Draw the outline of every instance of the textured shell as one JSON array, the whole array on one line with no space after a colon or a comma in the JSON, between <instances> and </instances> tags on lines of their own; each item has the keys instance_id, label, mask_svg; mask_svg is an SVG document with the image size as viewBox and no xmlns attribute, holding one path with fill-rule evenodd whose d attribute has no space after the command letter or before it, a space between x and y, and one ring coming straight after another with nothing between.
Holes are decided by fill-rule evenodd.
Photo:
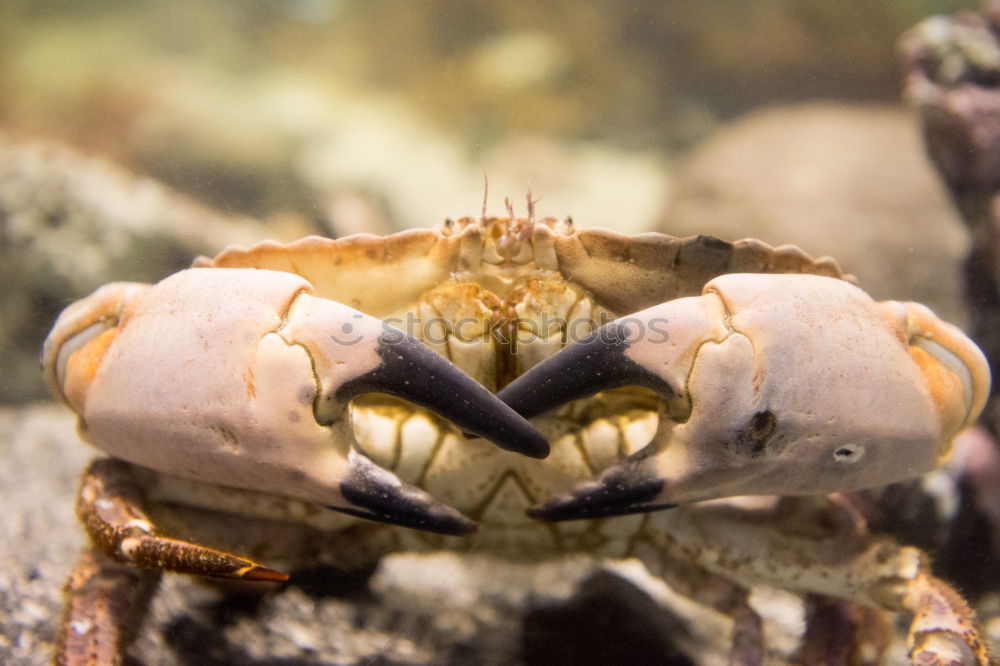
<instances>
[{"instance_id":1,"label":"textured shell","mask_svg":"<svg viewBox=\"0 0 1000 666\"><path fill-rule=\"evenodd\" d=\"M567 281L584 289L602 306L622 316L673 298L698 294L706 281L724 273L808 273L851 280L830 257L813 258L795 246L785 245L774 248L754 238L730 242L707 236L675 237L657 232L631 236L600 228L578 230L569 220L561 221L550 218L535 221L504 218L465 218L430 229L410 230L383 237L363 234L337 239L311 236L286 245L268 241L249 248L231 246L212 259L201 256L193 266L266 268L297 273L314 285L318 294L344 303L375 316L385 316L405 309L427 291L452 278L476 279L490 287L539 270L557 272Z\"/></svg>"}]
</instances>

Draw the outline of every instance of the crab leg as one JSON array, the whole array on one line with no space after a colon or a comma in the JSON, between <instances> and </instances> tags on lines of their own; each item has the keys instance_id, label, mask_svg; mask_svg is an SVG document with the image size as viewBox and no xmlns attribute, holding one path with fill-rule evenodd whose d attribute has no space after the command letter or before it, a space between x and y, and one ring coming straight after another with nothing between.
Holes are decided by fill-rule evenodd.
<instances>
[{"instance_id":1,"label":"crab leg","mask_svg":"<svg viewBox=\"0 0 1000 666\"><path fill-rule=\"evenodd\" d=\"M798 662L804 664L825 664L837 666L859 663L861 651L866 650L881 657L888 646L889 632L884 617L879 610L862 606L849 601L811 594L805 598L805 628L797 654Z\"/></svg>"},{"instance_id":2,"label":"crab leg","mask_svg":"<svg viewBox=\"0 0 1000 666\"><path fill-rule=\"evenodd\" d=\"M152 569L141 569L109 558L91 546L86 546L78 559L64 589L66 603L56 647L55 663L59 666L97 666L120 663L121 656L145 617L149 602L160 580L160 572Z\"/></svg>"},{"instance_id":3,"label":"crab leg","mask_svg":"<svg viewBox=\"0 0 1000 666\"><path fill-rule=\"evenodd\" d=\"M686 507L653 516L637 539L634 553L653 571L661 570L665 562L683 557L710 572L747 586L763 584L798 592L839 598L897 613L906 611L913 615L909 636L910 658L917 664L990 664L988 650L978 634L969 607L954 590L931 573L925 556L918 550L860 530L845 529L843 517L829 514L844 509L808 498L786 498L773 505L748 509L736 503L722 502Z\"/></svg>"},{"instance_id":4,"label":"crab leg","mask_svg":"<svg viewBox=\"0 0 1000 666\"><path fill-rule=\"evenodd\" d=\"M162 571L167 571L257 582L279 582L287 580L288 576L236 555L193 543L161 536L142 508L142 491L133 476L131 464L112 459L101 459L92 463L83 476L76 507L77 513L90 538L90 545L84 549L66 585L66 611L58 641L56 662L62 666L93 666L118 662L143 618Z\"/></svg>"},{"instance_id":5,"label":"crab leg","mask_svg":"<svg viewBox=\"0 0 1000 666\"><path fill-rule=\"evenodd\" d=\"M908 586L902 601L904 607L914 613L908 637L911 658L915 664L956 663L992 664L986 645L980 637L974 625L973 613L962 597L946 583L924 571Z\"/></svg>"},{"instance_id":6,"label":"crab leg","mask_svg":"<svg viewBox=\"0 0 1000 666\"><path fill-rule=\"evenodd\" d=\"M748 603L749 593L746 587L686 560L673 557L662 549L652 552L645 550L640 544L639 556L650 572L662 579L674 591L705 604L732 619L733 624L730 636L731 646L728 663L732 666L758 666L763 663L765 652L762 619Z\"/></svg>"},{"instance_id":7,"label":"crab leg","mask_svg":"<svg viewBox=\"0 0 1000 666\"><path fill-rule=\"evenodd\" d=\"M917 476L935 467L948 452L954 434L977 419L989 390L989 370L981 351L959 331L916 304L875 303L862 291L843 281L818 276L733 274L710 281L701 297L677 299L608 324L586 339L550 357L507 386L498 396L524 416L533 416L573 399L620 385L648 386L662 397L660 427L648 446L567 493L531 510L533 516L547 521L651 511L673 505L744 494L807 495L874 487Z\"/></svg>"},{"instance_id":8,"label":"crab leg","mask_svg":"<svg viewBox=\"0 0 1000 666\"><path fill-rule=\"evenodd\" d=\"M64 311L46 343L42 361L50 387L78 413L81 436L115 457L184 478L298 498L371 519L448 534L471 532L476 525L457 511L379 467L356 447L350 417L350 399L365 392L388 392L435 411L462 429L508 448L536 456L546 455L548 443L527 421L447 361L411 337L345 305L313 295L311 284L294 274L250 269L194 269L183 271L154 286L127 284L110 285Z\"/></svg>"},{"instance_id":9,"label":"crab leg","mask_svg":"<svg viewBox=\"0 0 1000 666\"><path fill-rule=\"evenodd\" d=\"M133 479L130 464L113 459L100 459L93 462L83 476L76 507L77 513L87 532L93 545L104 555L117 561L148 568L213 577L257 581L283 582L289 576L242 557L190 542L166 537L157 534L153 523L142 509L141 491Z\"/></svg>"}]
</instances>

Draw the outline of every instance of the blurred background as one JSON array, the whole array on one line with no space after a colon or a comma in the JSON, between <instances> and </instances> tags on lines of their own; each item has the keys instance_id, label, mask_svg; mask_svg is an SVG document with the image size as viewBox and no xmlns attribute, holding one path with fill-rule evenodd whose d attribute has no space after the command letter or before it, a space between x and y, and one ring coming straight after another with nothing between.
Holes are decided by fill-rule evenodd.
<instances>
[{"instance_id":1,"label":"blurred background","mask_svg":"<svg viewBox=\"0 0 1000 666\"><path fill-rule=\"evenodd\" d=\"M664 192L655 172L724 123L762 107L819 99L895 103L899 89L895 44L900 34L926 15L974 5L956 0L910 0L890 3L765 0L750 3L637 1L472 3L455 0L417 3L338 0L276 0L268 2L30 2L7 0L0 9L0 120L10 133L56 138L163 182L225 211L263 217L292 213L329 222L348 215L329 203L346 190L368 199L390 226L427 225L445 215L478 210L484 168L494 182L495 198L521 196L529 181L552 209L571 209L596 221L638 216L627 225L649 224Z\"/></svg>"}]
</instances>

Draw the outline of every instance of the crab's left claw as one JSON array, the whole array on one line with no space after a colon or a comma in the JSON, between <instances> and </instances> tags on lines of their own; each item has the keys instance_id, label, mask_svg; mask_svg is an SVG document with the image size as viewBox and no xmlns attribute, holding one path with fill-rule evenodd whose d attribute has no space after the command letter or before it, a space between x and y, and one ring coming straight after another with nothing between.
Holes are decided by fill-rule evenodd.
<instances>
[{"instance_id":1,"label":"crab's left claw","mask_svg":"<svg viewBox=\"0 0 1000 666\"><path fill-rule=\"evenodd\" d=\"M307 347L324 388L316 412L321 421L335 417L351 399L366 393L382 393L399 397L441 415L465 433L481 437L502 448L540 459L549 454L548 441L520 415L449 361L413 337L376 319L333 301L302 295L297 299L288 322L281 332L287 339Z\"/></svg>"},{"instance_id":2,"label":"crab's left claw","mask_svg":"<svg viewBox=\"0 0 1000 666\"><path fill-rule=\"evenodd\" d=\"M112 284L65 310L46 342L42 361L51 389L79 414L81 435L115 457L180 477L302 499L375 520L449 534L473 531L476 523L367 458L355 440L351 417L351 399L366 392L390 393L436 412L464 431L480 435L501 446L537 456L546 455L548 443L528 422L449 362L409 336L343 304L315 295L311 284L294 274L266 270L205 268L183 271L156 285Z\"/></svg>"},{"instance_id":3,"label":"crab's left claw","mask_svg":"<svg viewBox=\"0 0 1000 666\"><path fill-rule=\"evenodd\" d=\"M948 452L954 434L977 419L989 392L989 370L981 351L956 328L939 320L923 306L893 302L877 303L851 284L830 278L802 275L722 275L706 285L702 296L671 301L611 323L535 367L497 394L524 416L533 416L570 400L622 385L645 385L663 396L658 432L647 447L576 488L530 510L537 519L556 520L648 511L677 504L743 494L816 494L878 486L917 476L935 467Z\"/></svg>"}]
</instances>

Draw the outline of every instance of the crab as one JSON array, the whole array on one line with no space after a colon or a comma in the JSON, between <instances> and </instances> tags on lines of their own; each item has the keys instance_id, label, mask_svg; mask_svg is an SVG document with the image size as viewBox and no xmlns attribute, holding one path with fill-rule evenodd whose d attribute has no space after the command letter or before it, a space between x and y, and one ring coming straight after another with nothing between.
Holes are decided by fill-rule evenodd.
<instances>
[{"instance_id":1,"label":"crab","mask_svg":"<svg viewBox=\"0 0 1000 666\"><path fill-rule=\"evenodd\" d=\"M923 552L870 532L841 493L917 477L946 460L956 433L976 421L989 392L989 372L983 354L962 332L917 303L874 302L830 258L814 259L795 247L649 233L633 237L533 215L452 219L433 229L230 248L154 285L113 282L63 311L44 345L43 369L52 392L77 414L80 437L107 454L85 470L76 508L89 540L66 586L66 612L56 660L64 664L104 664L122 659L163 571L263 583L286 580L284 570L322 562L345 568L368 565L389 552L456 549L527 562L579 552L597 558L636 558L678 592L701 600L732 618L732 662L761 663L766 645L760 618L748 603L748 590L758 583L912 616L908 645L913 663L989 663L967 603L933 574Z\"/></svg>"}]
</instances>

